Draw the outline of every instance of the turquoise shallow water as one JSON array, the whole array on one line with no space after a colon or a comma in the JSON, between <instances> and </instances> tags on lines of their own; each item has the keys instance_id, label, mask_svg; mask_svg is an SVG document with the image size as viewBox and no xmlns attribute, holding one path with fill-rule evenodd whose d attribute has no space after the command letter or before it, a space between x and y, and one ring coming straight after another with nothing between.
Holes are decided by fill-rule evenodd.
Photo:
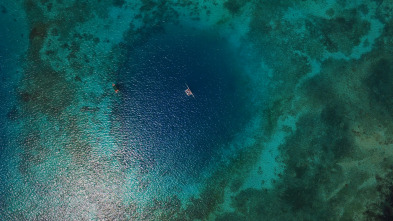
<instances>
[{"instance_id":1,"label":"turquoise shallow water","mask_svg":"<svg viewBox=\"0 0 393 221\"><path fill-rule=\"evenodd\" d=\"M12 2L0 1L0 137L0 220L392 220L392 166L393 161L392 88L393 59L392 54L393 3L387 1L249 1L237 0L215 1L158 1L152 0L130 1L43 1L21 0ZM187 83L196 98L188 97L185 93Z\"/></svg>"}]
</instances>

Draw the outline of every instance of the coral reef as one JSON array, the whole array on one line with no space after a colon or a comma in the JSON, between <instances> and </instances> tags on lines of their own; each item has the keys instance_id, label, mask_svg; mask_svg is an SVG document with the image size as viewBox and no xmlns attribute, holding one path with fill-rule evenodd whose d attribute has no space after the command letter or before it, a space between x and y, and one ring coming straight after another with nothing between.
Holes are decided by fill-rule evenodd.
<instances>
[{"instance_id":1,"label":"coral reef","mask_svg":"<svg viewBox=\"0 0 393 221\"><path fill-rule=\"evenodd\" d=\"M5 220L52 220L62 216L65 220L392 220L393 109L393 1L244 1L244 0L227 0L227 1L160 1L156 0L127 1L127 0L90 1L22 1L28 25L27 34L19 36L29 42L26 54L21 59L23 75L14 88L19 100L5 111L8 124L20 130L14 141L1 147L1 157L7 153L15 160L7 160L10 164L4 169L7 182L1 181L0 187L8 190L0 192L0 218ZM227 84L241 102L232 105L242 106L239 110L246 112L248 122L215 147L212 143L210 158L203 162L215 161L209 165L193 165L207 170L197 175L181 171L179 173L168 172L167 168L154 170L158 163L150 152L142 153L133 143L129 128L133 127L121 121L125 118L120 106L131 99L120 92L128 90L131 86L119 83L120 93L114 93L111 85L121 78L121 71L147 45L152 48L161 46L151 41L173 30L181 29L213 33L214 41L205 43L231 42L238 60L244 67L231 70L226 76L237 76L229 80L241 86ZM191 177L201 176L197 184L186 186L184 177L180 177L181 172ZM0 5L1 16L14 16L11 5ZM169 156L167 160L175 169L179 162ZM175 125L153 125L174 129ZM153 59L157 54L140 58ZM155 116L153 110L146 116ZM149 151L156 150L149 144Z\"/></svg>"}]
</instances>

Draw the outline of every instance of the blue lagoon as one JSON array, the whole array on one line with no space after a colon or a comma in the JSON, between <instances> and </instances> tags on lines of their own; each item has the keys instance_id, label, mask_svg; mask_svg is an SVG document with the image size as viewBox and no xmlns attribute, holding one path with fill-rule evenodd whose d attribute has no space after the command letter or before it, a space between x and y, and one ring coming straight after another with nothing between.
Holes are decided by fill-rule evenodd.
<instances>
[{"instance_id":1,"label":"blue lagoon","mask_svg":"<svg viewBox=\"0 0 393 221\"><path fill-rule=\"evenodd\" d=\"M0 2L0 97L0 220L391 220L393 216L392 185L393 142L392 135L393 60L392 55L393 4L388 1L303 1L255 1L235 0L215 1L105 0L92 2L75 0L39 1L28 0L4 1Z\"/></svg>"}]
</instances>

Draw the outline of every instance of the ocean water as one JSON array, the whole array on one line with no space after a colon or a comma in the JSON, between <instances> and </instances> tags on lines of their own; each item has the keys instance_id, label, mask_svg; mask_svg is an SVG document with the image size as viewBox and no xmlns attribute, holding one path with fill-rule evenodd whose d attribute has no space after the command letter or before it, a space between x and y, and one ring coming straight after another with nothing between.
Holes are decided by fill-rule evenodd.
<instances>
[{"instance_id":1,"label":"ocean water","mask_svg":"<svg viewBox=\"0 0 393 221\"><path fill-rule=\"evenodd\" d=\"M156 166L170 174L183 177L181 182L187 182L197 178L208 165L220 160L220 148L231 140L237 132L241 130L249 119L249 109L252 105L245 95L247 91L239 82L243 81L241 73L241 65L237 62L236 57L227 42L217 34L195 30L182 30L173 26L164 33L156 35L142 46L131 49L127 59L120 69L117 82L123 101L118 105L120 118L123 125L122 132L126 137L125 151L130 153L133 157L127 156L127 161L142 160L147 171ZM195 97L187 97L185 93L186 84L190 87Z\"/></svg>"},{"instance_id":2,"label":"ocean water","mask_svg":"<svg viewBox=\"0 0 393 221\"><path fill-rule=\"evenodd\" d=\"M246 1L242 0L208 1L109 0L105 1L43 1L20 0L9 2L0 0L0 98L0 220L392 220L393 143L392 134L393 61L392 52L393 4L388 1ZM196 97L185 95L188 86Z\"/></svg>"}]
</instances>

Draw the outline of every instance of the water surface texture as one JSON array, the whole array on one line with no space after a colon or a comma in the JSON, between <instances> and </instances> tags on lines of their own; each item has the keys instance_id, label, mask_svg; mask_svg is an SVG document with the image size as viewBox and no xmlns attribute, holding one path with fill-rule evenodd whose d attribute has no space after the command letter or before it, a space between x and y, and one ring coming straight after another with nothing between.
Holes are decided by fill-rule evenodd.
<instances>
[{"instance_id":1,"label":"water surface texture","mask_svg":"<svg viewBox=\"0 0 393 221\"><path fill-rule=\"evenodd\" d=\"M126 161L142 160L147 167L157 167L161 170L179 175L185 172L192 173L195 178L200 176L203 168L215 161L220 160L219 151L238 131L242 130L248 119L248 107L252 105L245 95L247 91L239 83L242 79L240 66L225 40L216 35L209 36L209 33L199 33L193 30L181 31L175 29L169 32L155 37L139 48L131 49L128 60L124 63L120 69L117 82L122 92L123 102L119 106L126 139L125 151L132 152L133 156L126 156ZM185 96L186 83L192 87L194 97ZM193 178L186 176L184 182Z\"/></svg>"},{"instance_id":2,"label":"water surface texture","mask_svg":"<svg viewBox=\"0 0 393 221\"><path fill-rule=\"evenodd\" d=\"M66 1L0 0L0 98L0 220L311 220L393 220L393 123L393 34L393 1L315 1L311 0L255 1L234 0L216 1L180 1L138 0ZM185 92L188 86L196 97L188 96Z\"/></svg>"}]
</instances>

